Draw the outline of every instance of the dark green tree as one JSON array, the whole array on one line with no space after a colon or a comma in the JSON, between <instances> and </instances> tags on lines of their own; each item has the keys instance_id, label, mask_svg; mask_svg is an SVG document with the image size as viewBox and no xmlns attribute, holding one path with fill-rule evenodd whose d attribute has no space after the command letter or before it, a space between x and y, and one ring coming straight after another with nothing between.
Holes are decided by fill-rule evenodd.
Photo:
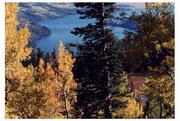
<instances>
[{"instance_id":1,"label":"dark green tree","mask_svg":"<svg viewBox=\"0 0 180 121\"><path fill-rule=\"evenodd\" d=\"M78 35L83 37L83 43L77 46L77 52L75 66L74 71L75 69L75 75L78 80L78 96L76 108L78 108L80 114L82 114L82 118L111 118L111 106L110 102L111 96L110 85L119 75L122 71L122 56L118 43L117 39L112 32L111 28L107 27L107 19L113 18L113 14L115 9L114 3L75 3L75 6L80 9L76 10L80 15L80 19L92 19L93 22L84 27L79 28L75 28L72 32L76 36Z\"/></svg>"}]
</instances>

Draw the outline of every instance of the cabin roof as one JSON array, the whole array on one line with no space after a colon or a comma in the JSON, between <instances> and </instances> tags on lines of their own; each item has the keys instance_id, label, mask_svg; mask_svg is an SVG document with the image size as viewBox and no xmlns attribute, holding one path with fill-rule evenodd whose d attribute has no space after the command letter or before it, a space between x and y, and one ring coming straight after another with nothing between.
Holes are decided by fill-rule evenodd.
<instances>
[{"instance_id":1,"label":"cabin roof","mask_svg":"<svg viewBox=\"0 0 180 121\"><path fill-rule=\"evenodd\" d=\"M146 78L147 77L135 76L130 76L128 79L130 84L133 86L135 94L139 97L141 98L139 98L140 104L142 107L145 107L145 104L147 100L145 93L141 90L141 87L144 82ZM142 96L143 95L145 96Z\"/></svg>"},{"instance_id":2,"label":"cabin roof","mask_svg":"<svg viewBox=\"0 0 180 121\"><path fill-rule=\"evenodd\" d=\"M147 77L142 77L132 76L128 78L129 82L130 83L131 83L134 89L134 91L137 95L144 94L141 90L142 89L140 89L146 78Z\"/></svg>"}]
</instances>

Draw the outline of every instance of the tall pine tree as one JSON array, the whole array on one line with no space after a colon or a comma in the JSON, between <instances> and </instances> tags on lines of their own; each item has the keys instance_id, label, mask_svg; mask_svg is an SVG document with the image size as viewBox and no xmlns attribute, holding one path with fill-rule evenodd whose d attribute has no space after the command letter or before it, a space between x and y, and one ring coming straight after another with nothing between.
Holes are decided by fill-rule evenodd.
<instances>
[{"instance_id":1,"label":"tall pine tree","mask_svg":"<svg viewBox=\"0 0 180 121\"><path fill-rule=\"evenodd\" d=\"M122 56L117 45L117 40L112 31L107 25L107 19L112 18L115 8L114 3L75 3L75 6L79 8L77 12L80 14L80 19L91 19L95 21L94 23L89 23L87 26L79 28L75 28L72 33L83 37L83 43L77 46L77 54L75 66L75 75L78 80L78 101L76 106L82 111L82 118L111 118L111 110L110 101L111 95L110 90L110 83L117 78L121 72L122 68L121 64L122 60Z\"/></svg>"}]
</instances>

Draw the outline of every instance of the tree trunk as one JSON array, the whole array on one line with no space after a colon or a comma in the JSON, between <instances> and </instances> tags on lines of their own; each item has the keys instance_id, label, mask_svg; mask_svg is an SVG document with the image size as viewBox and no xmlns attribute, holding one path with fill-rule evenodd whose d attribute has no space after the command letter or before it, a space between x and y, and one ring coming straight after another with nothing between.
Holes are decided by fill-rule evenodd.
<instances>
[{"instance_id":1,"label":"tree trunk","mask_svg":"<svg viewBox=\"0 0 180 121\"><path fill-rule=\"evenodd\" d=\"M148 114L149 106L149 99L146 103L144 110L144 113L143 118L149 118Z\"/></svg>"},{"instance_id":2,"label":"tree trunk","mask_svg":"<svg viewBox=\"0 0 180 121\"><path fill-rule=\"evenodd\" d=\"M100 23L100 25L102 37L104 37L105 32L103 31L105 30L104 25L105 25L104 20L105 19L104 16L104 3L101 3L101 16L99 21Z\"/></svg>"},{"instance_id":3,"label":"tree trunk","mask_svg":"<svg viewBox=\"0 0 180 121\"><path fill-rule=\"evenodd\" d=\"M164 117L162 117L163 113L163 106L161 102L160 107L160 119Z\"/></svg>"},{"instance_id":4,"label":"tree trunk","mask_svg":"<svg viewBox=\"0 0 180 121\"><path fill-rule=\"evenodd\" d=\"M67 97L65 88L65 84L64 82L63 89L64 99L64 103L65 105L64 106L67 119L69 118L67 107Z\"/></svg>"},{"instance_id":5,"label":"tree trunk","mask_svg":"<svg viewBox=\"0 0 180 121\"><path fill-rule=\"evenodd\" d=\"M104 118L111 118L112 117L110 111L111 113L110 104L110 97L107 97L107 100L105 100L104 111Z\"/></svg>"},{"instance_id":6,"label":"tree trunk","mask_svg":"<svg viewBox=\"0 0 180 121\"><path fill-rule=\"evenodd\" d=\"M106 75L107 77L106 76L107 82L107 91L108 95L105 100L104 105L104 118L111 118L112 117L111 114L110 99L111 97L110 91L109 93L110 83L109 73L108 71Z\"/></svg>"}]
</instances>

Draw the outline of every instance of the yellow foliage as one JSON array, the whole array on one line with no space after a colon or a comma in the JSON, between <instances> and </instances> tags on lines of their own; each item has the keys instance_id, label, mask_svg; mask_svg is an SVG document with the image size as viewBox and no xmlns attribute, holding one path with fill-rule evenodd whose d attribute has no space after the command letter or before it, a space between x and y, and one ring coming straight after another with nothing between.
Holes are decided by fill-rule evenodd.
<instances>
[{"instance_id":1,"label":"yellow foliage","mask_svg":"<svg viewBox=\"0 0 180 121\"><path fill-rule=\"evenodd\" d=\"M128 102L127 107L124 109L123 113L123 117L126 118L138 118L142 116L143 114L143 109L140 105L135 99L136 98L130 98Z\"/></svg>"},{"instance_id":2,"label":"yellow foliage","mask_svg":"<svg viewBox=\"0 0 180 121\"><path fill-rule=\"evenodd\" d=\"M43 100L44 104L44 106L40 111L41 113L41 117L39 118L73 118L74 103L76 102L76 94L75 90L77 87L77 85L74 79L73 80L72 66L73 68L74 59L72 59L72 55L64 48L61 42L60 42L58 48L59 46L59 50L57 56L58 65L57 66L52 68L51 64L47 63L44 62L43 59L40 59L38 70L39 81L42 83L41 87L44 94Z\"/></svg>"},{"instance_id":3,"label":"yellow foliage","mask_svg":"<svg viewBox=\"0 0 180 121\"><path fill-rule=\"evenodd\" d=\"M37 75L33 66L24 67L21 62L30 58L31 48L27 48L28 41L30 34L27 28L22 28L24 29L17 30L17 26L19 23L16 18L16 14L18 11L18 3L6 3L5 7L6 17L5 21L6 25L5 32L6 30L5 56L6 62L5 67L6 65L6 118L64 118L72 117L73 110L73 106L76 100L76 95L75 90L77 86L73 77L72 69L73 67L74 59L72 59L72 55L63 47L62 43L59 44L58 65L57 69L52 68L49 63L45 64L45 63L41 58L38 66ZM68 117L64 113L66 109L69 115ZM37 79L33 77L37 77L38 81L34 81ZM65 94L66 92L66 98Z\"/></svg>"},{"instance_id":4,"label":"yellow foliage","mask_svg":"<svg viewBox=\"0 0 180 121\"><path fill-rule=\"evenodd\" d=\"M59 42L58 47L58 56L57 54L58 62L58 72L57 70L58 76L58 81L61 85L61 90L63 93L63 95L61 99L65 106L66 118L72 117L73 110L73 106L76 101L76 95L75 90L77 87L77 85L73 77L72 68L73 68L73 64L75 61L72 57L72 56L63 46L62 42Z\"/></svg>"},{"instance_id":5,"label":"yellow foliage","mask_svg":"<svg viewBox=\"0 0 180 121\"><path fill-rule=\"evenodd\" d=\"M149 114L148 115L151 119L151 117L160 118L170 118L174 117L174 116L173 112L175 103L174 100L174 89L175 83L173 79L166 75L161 76L157 75L159 76L149 77L145 82L145 84L142 89L143 89L143 91L149 95L148 108L148 110L147 108Z\"/></svg>"},{"instance_id":6,"label":"yellow foliage","mask_svg":"<svg viewBox=\"0 0 180 121\"><path fill-rule=\"evenodd\" d=\"M159 52L161 49L161 45L160 44L156 44L155 47L155 49Z\"/></svg>"},{"instance_id":7,"label":"yellow foliage","mask_svg":"<svg viewBox=\"0 0 180 121\"><path fill-rule=\"evenodd\" d=\"M121 108L117 110L113 111L112 116L118 118L124 118L129 119L138 118L142 117L143 113L143 109L140 105L136 100L135 97L130 97L132 98L119 98L122 99L125 101L125 100L127 101L127 105L123 108Z\"/></svg>"},{"instance_id":8,"label":"yellow foliage","mask_svg":"<svg viewBox=\"0 0 180 121\"><path fill-rule=\"evenodd\" d=\"M143 87L143 91L148 94L151 94L149 95L153 98L157 98L161 96L163 97L165 102L167 101L168 102L174 102L174 82L175 84L174 79L173 81L170 77L166 76L162 76L160 77L149 77L145 82L145 86ZM164 88L165 87L167 88Z\"/></svg>"},{"instance_id":9,"label":"yellow foliage","mask_svg":"<svg viewBox=\"0 0 180 121\"><path fill-rule=\"evenodd\" d=\"M21 61L26 60L29 56L31 52L31 48L28 48L26 47L28 43L28 39L30 36L30 34L27 28L24 28L18 31L17 30L17 26L19 22L18 22L16 18L16 14L18 11L18 4L16 3L6 3L5 6L5 13L6 11L5 20L5 35L6 39L5 44L5 59L6 73L6 77L12 80L14 80L16 79L20 81L24 80L29 74L32 68L31 69L27 69L23 67Z\"/></svg>"},{"instance_id":10,"label":"yellow foliage","mask_svg":"<svg viewBox=\"0 0 180 121\"><path fill-rule=\"evenodd\" d=\"M162 43L162 47L169 49L174 49L175 41L176 40L169 40L171 41L164 42Z\"/></svg>"},{"instance_id":11,"label":"yellow foliage","mask_svg":"<svg viewBox=\"0 0 180 121\"><path fill-rule=\"evenodd\" d=\"M5 6L5 38L6 36L5 45L5 65L6 87L6 118L36 118L40 115L37 109L42 105L39 101L38 103L37 95L41 95L41 91L34 80L34 75L35 71L32 65L27 66L29 67L23 67L22 62L30 57L31 50L32 49L27 47L28 41L30 34L27 28L23 28L19 30L17 30L17 25L20 23L17 21L16 14L19 10L18 8L18 4L16 3L6 3Z\"/></svg>"},{"instance_id":12,"label":"yellow foliage","mask_svg":"<svg viewBox=\"0 0 180 121\"><path fill-rule=\"evenodd\" d=\"M42 82L41 88L42 88L44 95L43 99L44 101L44 106L41 110L41 117L39 118L54 118L60 115L59 112L60 110L59 109L61 105L59 99L60 94L59 96L59 94L61 90L59 90L59 85L54 71L49 63L47 63L47 66L44 72L46 78L43 78L46 80L41 80ZM42 59L41 59L40 63L44 63ZM43 69L39 69L41 73L41 70L43 70Z\"/></svg>"}]
</instances>

